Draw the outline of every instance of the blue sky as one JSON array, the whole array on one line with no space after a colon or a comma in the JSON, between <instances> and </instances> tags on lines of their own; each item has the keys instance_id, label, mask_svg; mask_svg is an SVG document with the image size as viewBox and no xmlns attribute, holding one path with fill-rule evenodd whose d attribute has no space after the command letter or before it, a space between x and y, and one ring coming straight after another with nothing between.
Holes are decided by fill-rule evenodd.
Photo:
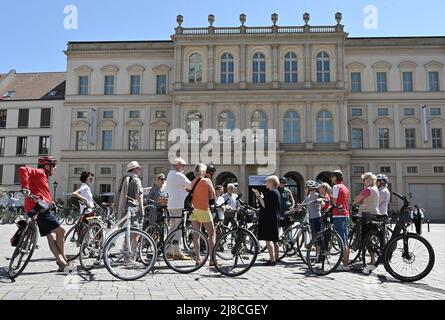
<instances>
[{"instance_id":1,"label":"blue sky","mask_svg":"<svg viewBox=\"0 0 445 320\"><path fill-rule=\"evenodd\" d=\"M1 6L0 19L2 23L3 40L0 46L0 72L6 72L14 68L19 72L64 71L66 67L66 58L63 52L68 41L121 40L169 40L176 24L176 14L184 15L184 27L208 26L207 17L210 12L216 16L215 26L239 26L239 13L247 14L246 26L260 26L271 25L270 15L274 12L279 14L278 25L302 25L302 14L306 11L312 14L310 24L315 25L335 24L334 13L340 10L343 14L343 23L351 36L399 36L422 35L445 35L445 24L442 16L445 11L445 0L425 0L421 1L407 0L288 0L147 0L43 0L35 1L15 0ZM64 29L64 9L65 5L75 5L78 10L78 30L68 30ZM378 10L378 29L367 29L362 25L366 15L363 11L367 5L374 5Z\"/></svg>"}]
</instances>

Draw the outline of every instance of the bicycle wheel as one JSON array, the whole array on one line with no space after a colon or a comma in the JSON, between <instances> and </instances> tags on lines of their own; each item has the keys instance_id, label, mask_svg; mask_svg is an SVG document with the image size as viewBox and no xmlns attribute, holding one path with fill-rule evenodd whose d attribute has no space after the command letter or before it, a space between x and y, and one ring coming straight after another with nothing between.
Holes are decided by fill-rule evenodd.
<instances>
[{"instance_id":1,"label":"bicycle wheel","mask_svg":"<svg viewBox=\"0 0 445 320\"><path fill-rule=\"evenodd\" d=\"M80 224L83 222L79 222L79 224L77 224L71 227L66 233L64 237L64 240L65 254L69 262L75 259L79 256L79 252L80 244L78 228L80 228Z\"/></svg>"},{"instance_id":2,"label":"bicycle wheel","mask_svg":"<svg viewBox=\"0 0 445 320\"><path fill-rule=\"evenodd\" d=\"M358 224L355 224L350 233L348 233L349 258L349 264L356 262L359 258L361 254L361 242L362 242L361 238L360 229Z\"/></svg>"},{"instance_id":3,"label":"bicycle wheel","mask_svg":"<svg viewBox=\"0 0 445 320\"><path fill-rule=\"evenodd\" d=\"M279 258L282 259L286 257L290 257L295 255L298 254L298 251L296 243L297 234L299 229L299 226L295 226L290 229L286 229L281 236L279 242L278 240L279 254Z\"/></svg>"},{"instance_id":4,"label":"bicycle wheel","mask_svg":"<svg viewBox=\"0 0 445 320\"><path fill-rule=\"evenodd\" d=\"M309 243L310 243L312 239L312 235L310 231L309 227L305 226L299 228L296 235L296 241L297 251L299 256L306 265L307 263L307 254Z\"/></svg>"},{"instance_id":5,"label":"bicycle wheel","mask_svg":"<svg viewBox=\"0 0 445 320\"><path fill-rule=\"evenodd\" d=\"M266 251L267 249L266 241L261 240L257 240L259 247L259 252L262 253ZM258 235L258 224L255 224L248 228L248 231L252 232L256 239L257 239ZM250 249L253 250L253 248Z\"/></svg>"},{"instance_id":6,"label":"bicycle wheel","mask_svg":"<svg viewBox=\"0 0 445 320\"><path fill-rule=\"evenodd\" d=\"M13 279L19 276L24 270L31 258L36 246L37 240L37 230L36 226L32 223L28 223L27 230L23 234L16 247L10 260L8 274L9 278Z\"/></svg>"},{"instance_id":7,"label":"bicycle wheel","mask_svg":"<svg viewBox=\"0 0 445 320\"><path fill-rule=\"evenodd\" d=\"M307 254L308 268L309 266L310 271L317 275L326 275L336 270L341 262L343 254L343 243L339 235L334 231L322 231L311 241L308 247Z\"/></svg>"},{"instance_id":8,"label":"bicycle wheel","mask_svg":"<svg viewBox=\"0 0 445 320\"><path fill-rule=\"evenodd\" d=\"M397 236L389 242L385 248L383 258L385 269L395 278L404 282L412 282L420 280L427 276L433 268L435 261L435 253L430 243L424 238L416 234L409 233Z\"/></svg>"},{"instance_id":9,"label":"bicycle wheel","mask_svg":"<svg viewBox=\"0 0 445 320\"><path fill-rule=\"evenodd\" d=\"M89 226L87 230L84 235L80 245L79 256L79 260L82 268L87 271L93 269L94 266L99 264L100 260L101 250L103 239L102 227L98 222L92 222Z\"/></svg>"},{"instance_id":10,"label":"bicycle wheel","mask_svg":"<svg viewBox=\"0 0 445 320\"><path fill-rule=\"evenodd\" d=\"M104 262L107 269L113 276L119 279L129 281L136 280L144 276L152 270L157 259L156 250L156 245L153 239L144 231L134 228L129 229L131 234L127 235L127 228L122 228L113 233L107 240L104 246ZM142 256L139 254L145 253L147 248L151 248L151 256ZM145 248L141 250L140 245ZM130 239L128 244L127 237Z\"/></svg>"},{"instance_id":11,"label":"bicycle wheel","mask_svg":"<svg viewBox=\"0 0 445 320\"><path fill-rule=\"evenodd\" d=\"M222 246L224 250L219 252L214 251L212 258L215 264L216 269L222 274L231 277L239 276L247 272L255 263L259 250L259 246L258 241L253 233L243 228L237 228L228 232L218 239L215 246L217 248ZM218 259L222 255L223 259Z\"/></svg>"},{"instance_id":12,"label":"bicycle wheel","mask_svg":"<svg viewBox=\"0 0 445 320\"><path fill-rule=\"evenodd\" d=\"M380 258L383 254L384 249L384 245L382 235L379 231L374 229L369 231L362 248L361 254L361 258L363 266L370 265L377 267L380 262Z\"/></svg>"},{"instance_id":13,"label":"bicycle wheel","mask_svg":"<svg viewBox=\"0 0 445 320\"><path fill-rule=\"evenodd\" d=\"M199 230L190 227L186 227L183 229L177 229L170 233L164 243L163 250L163 257L168 267L179 273L190 273L198 270L205 264L209 257L209 243L205 234Z\"/></svg>"},{"instance_id":14,"label":"bicycle wheel","mask_svg":"<svg viewBox=\"0 0 445 320\"><path fill-rule=\"evenodd\" d=\"M216 241L217 241L224 235L230 231L231 229L223 225L217 225L216 230ZM219 246L216 246L215 244L215 249L217 258L221 259L225 259L225 255L223 254L219 254L224 252L224 241L228 240L227 239L223 241L221 241Z\"/></svg>"}]
</instances>

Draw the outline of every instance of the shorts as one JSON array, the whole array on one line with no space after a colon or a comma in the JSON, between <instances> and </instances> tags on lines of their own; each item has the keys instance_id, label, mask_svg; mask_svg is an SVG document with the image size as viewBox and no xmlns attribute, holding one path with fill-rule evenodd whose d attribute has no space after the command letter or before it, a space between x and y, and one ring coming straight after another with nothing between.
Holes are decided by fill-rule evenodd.
<instances>
[{"instance_id":1,"label":"shorts","mask_svg":"<svg viewBox=\"0 0 445 320\"><path fill-rule=\"evenodd\" d=\"M321 219L319 218L310 218L309 221L311 229L312 236L315 237L321 230Z\"/></svg>"},{"instance_id":2,"label":"shorts","mask_svg":"<svg viewBox=\"0 0 445 320\"><path fill-rule=\"evenodd\" d=\"M348 229L349 217L333 217L333 223L336 231L339 235L345 245L349 244L348 243Z\"/></svg>"},{"instance_id":3,"label":"shorts","mask_svg":"<svg viewBox=\"0 0 445 320\"><path fill-rule=\"evenodd\" d=\"M201 223L208 223L213 222L212 216L210 210L206 210L194 209L192 214L190 218L190 221L193 221Z\"/></svg>"},{"instance_id":4,"label":"shorts","mask_svg":"<svg viewBox=\"0 0 445 320\"><path fill-rule=\"evenodd\" d=\"M48 211L40 213L39 214L37 219L37 223L41 237L44 237L48 235L54 230L60 226L61 224L57 218L54 213L48 210ZM33 208L28 214L28 216L32 217L37 213L37 209Z\"/></svg>"}]
</instances>

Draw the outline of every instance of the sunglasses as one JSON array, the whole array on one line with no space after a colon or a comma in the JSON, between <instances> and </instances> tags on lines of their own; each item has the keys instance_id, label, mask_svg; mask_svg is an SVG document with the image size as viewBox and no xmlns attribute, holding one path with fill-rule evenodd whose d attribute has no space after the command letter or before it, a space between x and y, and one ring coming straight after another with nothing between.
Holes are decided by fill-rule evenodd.
<instances>
[{"instance_id":1,"label":"sunglasses","mask_svg":"<svg viewBox=\"0 0 445 320\"><path fill-rule=\"evenodd\" d=\"M157 180L165 181L165 178L160 178Z\"/></svg>"}]
</instances>

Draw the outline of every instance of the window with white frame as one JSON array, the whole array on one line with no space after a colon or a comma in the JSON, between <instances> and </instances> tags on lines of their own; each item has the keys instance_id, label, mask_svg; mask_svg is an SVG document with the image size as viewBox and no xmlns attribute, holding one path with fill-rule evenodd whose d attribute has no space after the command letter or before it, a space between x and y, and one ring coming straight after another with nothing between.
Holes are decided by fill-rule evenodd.
<instances>
[{"instance_id":1,"label":"window with white frame","mask_svg":"<svg viewBox=\"0 0 445 320\"><path fill-rule=\"evenodd\" d=\"M156 110L155 114L155 118L159 118L158 119L162 118L166 118L166 111L164 110Z\"/></svg>"},{"instance_id":2,"label":"window with white frame","mask_svg":"<svg viewBox=\"0 0 445 320\"><path fill-rule=\"evenodd\" d=\"M352 108L351 111L351 116L355 116L360 117L363 115L363 110L360 108Z\"/></svg>"},{"instance_id":3,"label":"window with white frame","mask_svg":"<svg viewBox=\"0 0 445 320\"><path fill-rule=\"evenodd\" d=\"M436 173L445 173L445 167L443 166L434 166L433 168L433 172Z\"/></svg>"},{"instance_id":4,"label":"window with white frame","mask_svg":"<svg viewBox=\"0 0 445 320\"><path fill-rule=\"evenodd\" d=\"M362 149L363 147L363 129L361 128L353 128L352 131L351 147L354 149Z\"/></svg>"},{"instance_id":5,"label":"window with white frame","mask_svg":"<svg viewBox=\"0 0 445 320\"><path fill-rule=\"evenodd\" d=\"M441 114L441 108L439 107L432 107L430 110L430 115L433 116L440 116Z\"/></svg>"},{"instance_id":6,"label":"window with white frame","mask_svg":"<svg viewBox=\"0 0 445 320\"><path fill-rule=\"evenodd\" d=\"M258 110L254 112L253 112L251 120L251 125L255 141L262 141L266 142L268 138L267 134L268 132L268 118L267 114L263 111Z\"/></svg>"},{"instance_id":7,"label":"window with white frame","mask_svg":"<svg viewBox=\"0 0 445 320\"><path fill-rule=\"evenodd\" d=\"M409 92L413 91L413 72L408 72L402 72L403 90L405 92Z\"/></svg>"},{"instance_id":8,"label":"window with white frame","mask_svg":"<svg viewBox=\"0 0 445 320\"><path fill-rule=\"evenodd\" d=\"M258 52L253 55L252 68L252 82L255 83L265 83L266 81L266 59L264 54L260 52Z\"/></svg>"},{"instance_id":9,"label":"window with white frame","mask_svg":"<svg viewBox=\"0 0 445 320\"><path fill-rule=\"evenodd\" d=\"M334 141L334 135L333 118L331 112L327 111L321 111L317 113L316 122L316 133L317 133L316 137L317 143L325 143L323 144L329 143L333 143Z\"/></svg>"},{"instance_id":10,"label":"window with white frame","mask_svg":"<svg viewBox=\"0 0 445 320\"><path fill-rule=\"evenodd\" d=\"M322 83L327 83L331 81L330 78L330 58L328 53L324 51L317 53L316 63L317 81L317 82Z\"/></svg>"},{"instance_id":11,"label":"window with white frame","mask_svg":"<svg viewBox=\"0 0 445 320\"><path fill-rule=\"evenodd\" d=\"M191 129L192 123L197 123L197 124L199 127L199 131L203 130L202 129L203 117L201 113L197 111L193 111L195 112L190 112L187 116L186 120L186 124L187 132L190 133L191 133Z\"/></svg>"},{"instance_id":12,"label":"window with white frame","mask_svg":"<svg viewBox=\"0 0 445 320\"><path fill-rule=\"evenodd\" d=\"M388 108L378 108L377 112L378 110L377 114L379 117L388 116L389 114Z\"/></svg>"},{"instance_id":13,"label":"window with white frame","mask_svg":"<svg viewBox=\"0 0 445 320\"><path fill-rule=\"evenodd\" d=\"M377 80L376 78L377 84L377 92L387 92L387 72L377 72L376 74Z\"/></svg>"},{"instance_id":14,"label":"window with white frame","mask_svg":"<svg viewBox=\"0 0 445 320\"><path fill-rule=\"evenodd\" d=\"M300 116L298 112L296 111L287 111L284 116L284 143L287 144L297 144L301 143L301 137Z\"/></svg>"},{"instance_id":15,"label":"window with white frame","mask_svg":"<svg viewBox=\"0 0 445 320\"><path fill-rule=\"evenodd\" d=\"M293 52L287 52L285 56L284 64L285 74L284 72L285 78L285 83L297 83L298 81L298 66L297 55Z\"/></svg>"},{"instance_id":16,"label":"window with white frame","mask_svg":"<svg viewBox=\"0 0 445 320\"><path fill-rule=\"evenodd\" d=\"M408 148L416 148L416 135L415 128L405 128L405 147Z\"/></svg>"},{"instance_id":17,"label":"window with white frame","mask_svg":"<svg viewBox=\"0 0 445 320\"><path fill-rule=\"evenodd\" d=\"M189 61L189 70L188 74L190 83L198 83L202 82L202 56L198 53L194 53L190 56Z\"/></svg>"},{"instance_id":18,"label":"window with white frame","mask_svg":"<svg viewBox=\"0 0 445 320\"><path fill-rule=\"evenodd\" d=\"M380 173L385 174L390 174L391 172L391 166L380 166Z\"/></svg>"},{"instance_id":19,"label":"window with white frame","mask_svg":"<svg viewBox=\"0 0 445 320\"><path fill-rule=\"evenodd\" d=\"M0 156L4 156L5 148L5 137L0 137Z\"/></svg>"},{"instance_id":20,"label":"window with white frame","mask_svg":"<svg viewBox=\"0 0 445 320\"><path fill-rule=\"evenodd\" d=\"M113 147L112 142L112 130L103 130L102 133L102 150L112 150Z\"/></svg>"},{"instance_id":21,"label":"window with white frame","mask_svg":"<svg viewBox=\"0 0 445 320\"><path fill-rule=\"evenodd\" d=\"M87 76L79 76L78 79L78 91L79 95L88 95L89 93L89 77Z\"/></svg>"},{"instance_id":22,"label":"window with white frame","mask_svg":"<svg viewBox=\"0 0 445 320\"><path fill-rule=\"evenodd\" d=\"M50 152L50 137L48 136L42 136L40 137L39 138L39 155L48 155Z\"/></svg>"},{"instance_id":23,"label":"window with white frame","mask_svg":"<svg viewBox=\"0 0 445 320\"><path fill-rule=\"evenodd\" d=\"M359 72L351 72L351 91L355 93L360 92L362 91L361 86L361 73Z\"/></svg>"},{"instance_id":24,"label":"window with white frame","mask_svg":"<svg viewBox=\"0 0 445 320\"><path fill-rule=\"evenodd\" d=\"M231 53L225 53L221 56L221 60L220 67L221 67L220 78L222 84L229 84L234 82L234 59Z\"/></svg>"},{"instance_id":25,"label":"window with white frame","mask_svg":"<svg viewBox=\"0 0 445 320\"><path fill-rule=\"evenodd\" d=\"M363 166L353 166L352 169L352 173L355 174L361 174L365 173L365 167Z\"/></svg>"},{"instance_id":26,"label":"window with white frame","mask_svg":"<svg viewBox=\"0 0 445 320\"><path fill-rule=\"evenodd\" d=\"M167 147L167 134L166 130L155 130L155 149L158 150L165 150Z\"/></svg>"},{"instance_id":27,"label":"window with white frame","mask_svg":"<svg viewBox=\"0 0 445 320\"><path fill-rule=\"evenodd\" d=\"M104 78L104 94L107 95L114 95L115 91L115 76L113 75L105 75Z\"/></svg>"},{"instance_id":28,"label":"window with white frame","mask_svg":"<svg viewBox=\"0 0 445 320\"><path fill-rule=\"evenodd\" d=\"M430 71L429 70L428 75L429 91L434 92L440 91L439 90L439 72L437 71Z\"/></svg>"},{"instance_id":29,"label":"window with white frame","mask_svg":"<svg viewBox=\"0 0 445 320\"><path fill-rule=\"evenodd\" d=\"M133 95L137 95L141 94L141 75L131 75L130 78L130 94Z\"/></svg>"},{"instance_id":30,"label":"window with white frame","mask_svg":"<svg viewBox=\"0 0 445 320\"><path fill-rule=\"evenodd\" d=\"M134 119L136 119L140 117L140 112L137 110L130 110L129 113L129 118Z\"/></svg>"},{"instance_id":31,"label":"window with white frame","mask_svg":"<svg viewBox=\"0 0 445 320\"><path fill-rule=\"evenodd\" d=\"M17 144L16 151L16 155L26 155L27 151L27 137L17 137Z\"/></svg>"},{"instance_id":32,"label":"window with white frame","mask_svg":"<svg viewBox=\"0 0 445 320\"><path fill-rule=\"evenodd\" d=\"M432 135L432 148L442 148L443 145L442 140L442 129L440 128L433 128L431 129Z\"/></svg>"},{"instance_id":33,"label":"window with white frame","mask_svg":"<svg viewBox=\"0 0 445 320\"><path fill-rule=\"evenodd\" d=\"M387 149L390 147L389 138L389 128L379 128L378 133L379 148L383 149Z\"/></svg>"},{"instance_id":34,"label":"window with white frame","mask_svg":"<svg viewBox=\"0 0 445 320\"><path fill-rule=\"evenodd\" d=\"M139 143L140 139L139 130L129 130L129 134L128 149L131 150L139 150Z\"/></svg>"},{"instance_id":35,"label":"window with white frame","mask_svg":"<svg viewBox=\"0 0 445 320\"><path fill-rule=\"evenodd\" d=\"M88 117L88 112L86 111L78 111L77 114L77 119L87 119Z\"/></svg>"},{"instance_id":36,"label":"window with white frame","mask_svg":"<svg viewBox=\"0 0 445 320\"><path fill-rule=\"evenodd\" d=\"M86 168L80 167L75 167L73 171L75 175L79 175L86 170L84 169ZM76 188L75 190L77 190Z\"/></svg>"},{"instance_id":37,"label":"window with white frame","mask_svg":"<svg viewBox=\"0 0 445 320\"><path fill-rule=\"evenodd\" d=\"M101 167L100 169L100 173L103 175L109 175L113 172L112 171L111 167Z\"/></svg>"},{"instance_id":38,"label":"window with white frame","mask_svg":"<svg viewBox=\"0 0 445 320\"><path fill-rule=\"evenodd\" d=\"M104 111L103 114L103 118L106 119L113 119L113 111Z\"/></svg>"},{"instance_id":39,"label":"window with white frame","mask_svg":"<svg viewBox=\"0 0 445 320\"><path fill-rule=\"evenodd\" d=\"M229 130L234 130L235 128L235 117L233 112L229 111L223 111L225 112L221 112L219 116L218 126L221 134L222 133L225 132L223 131L224 129Z\"/></svg>"},{"instance_id":40,"label":"window with white frame","mask_svg":"<svg viewBox=\"0 0 445 320\"><path fill-rule=\"evenodd\" d=\"M418 172L418 167L416 166L407 166L406 169L408 174L417 174Z\"/></svg>"},{"instance_id":41,"label":"window with white frame","mask_svg":"<svg viewBox=\"0 0 445 320\"><path fill-rule=\"evenodd\" d=\"M404 116L414 116L415 114L415 109L412 107L407 107L405 108L404 109Z\"/></svg>"},{"instance_id":42,"label":"window with white frame","mask_svg":"<svg viewBox=\"0 0 445 320\"><path fill-rule=\"evenodd\" d=\"M78 150L86 150L87 148L87 134L86 130L80 130L76 132L75 149Z\"/></svg>"},{"instance_id":43,"label":"window with white frame","mask_svg":"<svg viewBox=\"0 0 445 320\"><path fill-rule=\"evenodd\" d=\"M166 94L167 92L167 75L156 75L156 93L159 94Z\"/></svg>"}]
</instances>

